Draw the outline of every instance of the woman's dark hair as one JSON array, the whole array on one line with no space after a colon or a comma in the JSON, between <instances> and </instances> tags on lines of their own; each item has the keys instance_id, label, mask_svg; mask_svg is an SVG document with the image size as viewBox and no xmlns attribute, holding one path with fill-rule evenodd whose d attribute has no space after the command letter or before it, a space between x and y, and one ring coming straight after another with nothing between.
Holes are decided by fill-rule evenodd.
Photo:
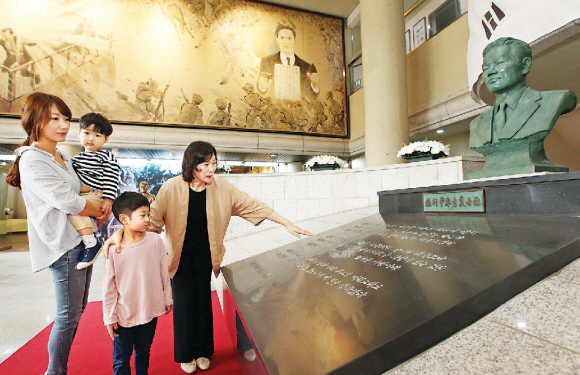
<instances>
[{"instance_id":1,"label":"woman's dark hair","mask_svg":"<svg viewBox=\"0 0 580 375\"><path fill-rule=\"evenodd\" d=\"M22 125L28 137L20 146L29 146L40 138L44 126L51 121L51 108L54 104L60 113L70 119L72 115L70 108L65 104L63 100L56 96L49 94L37 92L31 94L27 97L22 110ZM19 167L20 156L18 156L12 166L6 180L9 185L19 188L21 187Z\"/></svg>"},{"instance_id":2,"label":"woman's dark hair","mask_svg":"<svg viewBox=\"0 0 580 375\"><path fill-rule=\"evenodd\" d=\"M92 125L93 125L93 131L100 133L106 136L106 137L110 136L113 132L112 126L107 118L102 115L98 113L88 113L79 118L79 123L80 129L86 129Z\"/></svg>"},{"instance_id":3,"label":"woman's dark hair","mask_svg":"<svg viewBox=\"0 0 580 375\"><path fill-rule=\"evenodd\" d=\"M217 158L217 154L216 150L213 145L207 142L201 141L194 141L187 147L184 153L182 164L182 177L184 181L189 182L193 182L193 172L197 165L210 160L213 154Z\"/></svg>"}]
</instances>

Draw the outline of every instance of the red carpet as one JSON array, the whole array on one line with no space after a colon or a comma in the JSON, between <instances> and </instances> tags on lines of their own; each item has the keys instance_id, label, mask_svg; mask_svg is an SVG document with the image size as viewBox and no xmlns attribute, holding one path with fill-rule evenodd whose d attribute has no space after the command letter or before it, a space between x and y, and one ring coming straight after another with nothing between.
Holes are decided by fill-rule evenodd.
<instances>
[{"instance_id":1,"label":"red carpet","mask_svg":"<svg viewBox=\"0 0 580 375\"><path fill-rule=\"evenodd\" d=\"M69 375L85 374L90 375L112 374L112 341L102 321L102 302L90 302L87 307L81 319L71 352L68 367ZM48 362L47 344L52 324L42 331L5 361L0 364L0 374L21 375L42 375L46 370ZM212 359L212 365L208 371L197 371L196 374L219 375L236 375L241 373L216 293L213 291L214 327L215 353ZM172 313L159 317L155 336L151 351L149 375L185 375L179 365L173 361L173 330Z\"/></svg>"}]
</instances>

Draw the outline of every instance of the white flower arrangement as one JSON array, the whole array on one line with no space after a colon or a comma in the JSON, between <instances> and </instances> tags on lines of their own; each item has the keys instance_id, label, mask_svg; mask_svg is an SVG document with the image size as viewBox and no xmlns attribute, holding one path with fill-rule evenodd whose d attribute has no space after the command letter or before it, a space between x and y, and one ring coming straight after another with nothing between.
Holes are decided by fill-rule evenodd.
<instances>
[{"instance_id":1,"label":"white flower arrangement","mask_svg":"<svg viewBox=\"0 0 580 375\"><path fill-rule=\"evenodd\" d=\"M218 160L218 165L216 169L216 172L221 173L228 173L231 171L231 167L227 162L219 161Z\"/></svg>"},{"instance_id":2,"label":"white flower arrangement","mask_svg":"<svg viewBox=\"0 0 580 375\"><path fill-rule=\"evenodd\" d=\"M305 163L306 169L310 171L313 166L322 165L336 165L341 168L345 168L346 162L338 157L327 155L320 155L312 158Z\"/></svg>"},{"instance_id":3,"label":"white flower arrangement","mask_svg":"<svg viewBox=\"0 0 580 375\"><path fill-rule=\"evenodd\" d=\"M404 145L398 152L397 156L403 158L411 156L435 155L440 156L449 156L450 150L449 146L437 141L420 141L414 142L408 145Z\"/></svg>"}]
</instances>

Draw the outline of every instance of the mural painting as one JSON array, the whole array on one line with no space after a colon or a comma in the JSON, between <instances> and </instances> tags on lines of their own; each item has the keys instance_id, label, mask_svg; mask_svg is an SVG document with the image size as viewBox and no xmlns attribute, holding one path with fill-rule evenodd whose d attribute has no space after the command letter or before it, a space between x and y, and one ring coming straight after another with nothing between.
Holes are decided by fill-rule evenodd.
<instances>
[{"instance_id":1,"label":"mural painting","mask_svg":"<svg viewBox=\"0 0 580 375\"><path fill-rule=\"evenodd\" d=\"M238 128L326 135L346 136L343 41L343 19L241 0L4 0L0 20L0 113L18 115L26 95L36 90L61 96L71 107L75 118L92 111L101 113L116 123L149 123L169 126Z\"/></svg>"}]
</instances>

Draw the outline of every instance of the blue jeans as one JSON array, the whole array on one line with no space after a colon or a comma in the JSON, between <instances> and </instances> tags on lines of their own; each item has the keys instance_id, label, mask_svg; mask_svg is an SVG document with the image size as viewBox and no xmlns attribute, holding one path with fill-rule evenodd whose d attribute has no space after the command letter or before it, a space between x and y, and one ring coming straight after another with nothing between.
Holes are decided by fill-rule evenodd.
<instances>
[{"instance_id":1,"label":"blue jeans","mask_svg":"<svg viewBox=\"0 0 580 375\"><path fill-rule=\"evenodd\" d=\"M87 304L89 289L92 273L92 266L77 271L76 266L80 253L85 250L82 241L74 248L65 253L49 267L51 271L55 288L56 302L56 318L50 336L48 344L49 360L48 375L66 375L69 354L80 318Z\"/></svg>"},{"instance_id":2,"label":"blue jeans","mask_svg":"<svg viewBox=\"0 0 580 375\"><path fill-rule=\"evenodd\" d=\"M136 375L147 375L149 366L150 350L154 336L158 318L154 318L153 320L145 324L126 328L119 326L116 332L119 335L113 339L113 367L115 375L131 375L130 364L130 360L132 353L134 347L135 350L135 356L134 360L135 364Z\"/></svg>"}]
</instances>

